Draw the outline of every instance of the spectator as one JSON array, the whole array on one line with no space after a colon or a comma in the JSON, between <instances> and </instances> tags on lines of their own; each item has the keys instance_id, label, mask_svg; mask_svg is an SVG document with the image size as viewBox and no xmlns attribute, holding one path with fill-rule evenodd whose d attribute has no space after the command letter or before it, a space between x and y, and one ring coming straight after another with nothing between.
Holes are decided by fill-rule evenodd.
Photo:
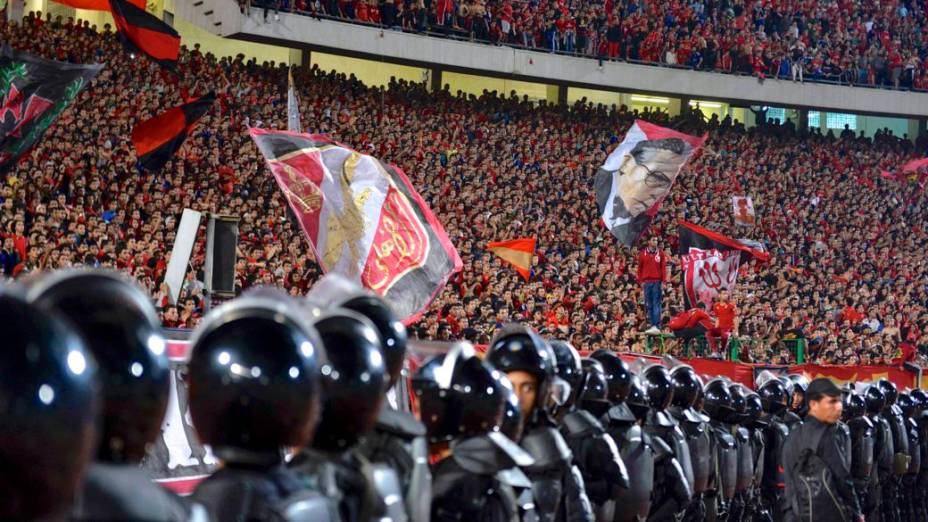
<instances>
[{"instance_id":1,"label":"spectator","mask_svg":"<svg viewBox=\"0 0 928 522\"><path fill-rule=\"evenodd\" d=\"M666 281L669 272L666 253L658 248L658 238L653 236L649 240L647 246L638 255L638 282L642 285L648 320L651 327L645 332L653 335L661 332L662 299L662 283Z\"/></svg>"}]
</instances>

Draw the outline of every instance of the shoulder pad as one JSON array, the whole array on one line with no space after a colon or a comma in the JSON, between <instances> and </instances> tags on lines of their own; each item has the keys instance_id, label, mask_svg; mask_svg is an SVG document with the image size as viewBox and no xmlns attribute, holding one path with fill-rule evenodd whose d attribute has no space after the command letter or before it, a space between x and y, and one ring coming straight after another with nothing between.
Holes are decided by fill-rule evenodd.
<instances>
[{"instance_id":1,"label":"shoulder pad","mask_svg":"<svg viewBox=\"0 0 928 522\"><path fill-rule=\"evenodd\" d=\"M535 461L534 467L541 469L557 466L561 466L571 461L572 454L561 434L553 428L537 428L524 435L520 445Z\"/></svg>"},{"instance_id":2,"label":"shoulder pad","mask_svg":"<svg viewBox=\"0 0 928 522\"><path fill-rule=\"evenodd\" d=\"M566 415L563 420L563 426L569 435L582 435L603 430L602 425L589 412L582 410L575 410Z\"/></svg>"},{"instance_id":3,"label":"shoulder pad","mask_svg":"<svg viewBox=\"0 0 928 522\"><path fill-rule=\"evenodd\" d=\"M719 428L715 428L713 431L714 436L720 446L724 448L729 449L735 447L735 440L731 433Z\"/></svg>"},{"instance_id":4,"label":"shoulder pad","mask_svg":"<svg viewBox=\"0 0 928 522\"><path fill-rule=\"evenodd\" d=\"M747 442L750 438L750 431L743 427L739 427L736 432L738 440L742 442Z\"/></svg>"},{"instance_id":5,"label":"shoulder pad","mask_svg":"<svg viewBox=\"0 0 928 522\"><path fill-rule=\"evenodd\" d=\"M501 470L496 474L497 480L504 484L514 488L525 489L531 488L532 482L519 467L514 467L502 470Z\"/></svg>"},{"instance_id":6,"label":"shoulder pad","mask_svg":"<svg viewBox=\"0 0 928 522\"><path fill-rule=\"evenodd\" d=\"M648 425L670 428L675 427L677 424L671 419L669 415L662 411L649 410L647 414L646 421Z\"/></svg>"},{"instance_id":7,"label":"shoulder pad","mask_svg":"<svg viewBox=\"0 0 928 522\"><path fill-rule=\"evenodd\" d=\"M631 411L627 404L623 402L612 407L607 411L606 415L607 421L626 422L634 422L637 420L635 416Z\"/></svg>"},{"instance_id":8,"label":"shoulder pad","mask_svg":"<svg viewBox=\"0 0 928 522\"><path fill-rule=\"evenodd\" d=\"M673 452L670 446L663 441L660 437L651 436L649 441L655 452L655 457L657 461L668 456L673 456Z\"/></svg>"},{"instance_id":9,"label":"shoulder pad","mask_svg":"<svg viewBox=\"0 0 928 522\"><path fill-rule=\"evenodd\" d=\"M687 422L694 423L700 423L709 422L709 417L701 413L692 408L687 408L683 410L683 417Z\"/></svg>"},{"instance_id":10,"label":"shoulder pad","mask_svg":"<svg viewBox=\"0 0 928 522\"><path fill-rule=\"evenodd\" d=\"M496 473L500 468L509 467L510 463L500 457L496 444L486 436L476 436L454 441L451 445L452 457L457 464L467 472L482 475L491 475Z\"/></svg>"},{"instance_id":11,"label":"shoulder pad","mask_svg":"<svg viewBox=\"0 0 928 522\"><path fill-rule=\"evenodd\" d=\"M303 492L290 496L274 509L288 522L339 522L339 515L331 500L316 492Z\"/></svg>"},{"instance_id":12,"label":"shoulder pad","mask_svg":"<svg viewBox=\"0 0 928 522\"><path fill-rule=\"evenodd\" d=\"M143 520L148 519L171 520L186 520L190 515L190 507L187 502L154 483L140 467L128 465L119 465L97 462L89 466L81 489L79 493L81 500L76 503L77 508L72 514L72 520Z\"/></svg>"},{"instance_id":13,"label":"shoulder pad","mask_svg":"<svg viewBox=\"0 0 928 522\"><path fill-rule=\"evenodd\" d=\"M426 431L425 426L408 413L395 410L384 405L379 413L375 429L408 439L426 436Z\"/></svg>"}]
</instances>

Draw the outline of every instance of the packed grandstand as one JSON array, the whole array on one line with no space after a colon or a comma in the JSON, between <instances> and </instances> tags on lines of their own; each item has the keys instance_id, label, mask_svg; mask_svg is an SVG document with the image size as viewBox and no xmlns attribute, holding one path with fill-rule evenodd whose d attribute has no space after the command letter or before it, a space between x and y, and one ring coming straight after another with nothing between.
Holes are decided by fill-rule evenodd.
<instances>
[{"instance_id":1,"label":"packed grandstand","mask_svg":"<svg viewBox=\"0 0 928 522\"><path fill-rule=\"evenodd\" d=\"M738 308L737 336L746 342L742 359L790 364L796 355L783 340L807 339L811 361L836 364L881 364L928 352L928 204L919 183L881 178L880 174L928 153L928 142L881 131L870 137L799 130L795 121L762 120L754 128L686 109L679 116L578 102L564 107L497 92L469 95L402 80L372 88L349 76L312 67L295 69L305 130L324 135L400 166L437 216L463 259L463 266L410 331L419 339L466 339L484 345L502 324L517 320L584 349L645 350L647 325L636 265L637 248L622 248L601 224L593 195L594 174L636 118L693 134L708 132L708 141L684 169L647 234L659 238L662 250L676 252L678 218L765 245L771 261L742 267L733 300ZM183 208L241 216L237 288L277 284L295 295L304 294L322 272L246 127L287 128L287 66L209 54L183 47L176 75L145 59L126 53L109 26L100 29L30 13L24 23L4 22L0 37L15 48L63 61L108 64L36 146L4 177L0 193L0 267L4 278L79 265L117 268L133 276L153 297L166 327L195 328L203 312L203 240L198 241L180 299L171 305L163 279ZM659 52L672 43L691 49L712 44L741 64L740 52L775 57L783 54L792 25L779 6L744 8L740 2L708 8L697 1L662 19L632 2L606 3L623 11L621 54L659 62ZM912 37L924 14L919 2L843 17L846 1L833 10L795 4L804 39L830 63L842 66L860 54L893 53L917 64L923 45ZM141 170L129 135L137 122L212 90L219 100L160 174ZM511 21L512 37L531 26L539 31L560 16L576 17L578 31L612 34L600 4L583 2L583 9L561 3ZM536 259L528 282L486 250L487 242L514 237L537 237ZM748 232L732 223L731 195L752 194L759 223ZM671 284L664 286L664 323L684 305L678 260L671 254ZM671 41L641 42L639 28L656 27ZM508 12L504 1L486 12ZM541 32L527 36L542 47ZM582 52L602 46L587 42Z\"/></svg>"},{"instance_id":2,"label":"packed grandstand","mask_svg":"<svg viewBox=\"0 0 928 522\"><path fill-rule=\"evenodd\" d=\"M334 18L398 30L480 41L609 60L619 60L770 78L924 90L928 84L925 68L926 46L922 33L927 19L923 2L787 1L694 1L648 2L636 0L540 0L470 0L459 2L448 0L238 0L243 10L249 5L262 6L266 22L269 14L281 10Z\"/></svg>"}]
</instances>

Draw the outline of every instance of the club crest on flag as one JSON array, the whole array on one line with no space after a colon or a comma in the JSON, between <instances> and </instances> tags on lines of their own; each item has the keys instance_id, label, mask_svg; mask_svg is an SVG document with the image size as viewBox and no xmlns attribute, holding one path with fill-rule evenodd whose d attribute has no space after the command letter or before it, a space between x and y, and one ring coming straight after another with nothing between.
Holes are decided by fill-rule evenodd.
<instances>
[{"instance_id":1,"label":"club crest on flag","mask_svg":"<svg viewBox=\"0 0 928 522\"><path fill-rule=\"evenodd\" d=\"M684 287L690 304L703 303L710 306L721 290L731 290L735 287L740 263L740 252L735 250L721 251L715 249L705 250L691 248L689 253L680 257L683 264L685 276Z\"/></svg>"},{"instance_id":2,"label":"club crest on flag","mask_svg":"<svg viewBox=\"0 0 928 522\"><path fill-rule=\"evenodd\" d=\"M442 288L452 273L460 270L462 263L442 228L402 171L375 158L355 151L324 136L252 129L251 133L312 247L321 266L328 273L336 273L371 290L387 299L401 317L409 321L414 320Z\"/></svg>"},{"instance_id":3,"label":"club crest on flag","mask_svg":"<svg viewBox=\"0 0 928 522\"><path fill-rule=\"evenodd\" d=\"M753 226L755 223L755 212L752 198L748 196L732 196L733 215L736 224L746 226Z\"/></svg>"}]
</instances>

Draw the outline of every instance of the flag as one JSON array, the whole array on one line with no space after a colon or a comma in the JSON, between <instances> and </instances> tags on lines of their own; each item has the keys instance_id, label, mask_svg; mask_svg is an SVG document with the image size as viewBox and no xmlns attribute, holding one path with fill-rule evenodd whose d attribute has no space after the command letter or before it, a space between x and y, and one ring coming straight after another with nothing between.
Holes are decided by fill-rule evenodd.
<instances>
[{"instance_id":1,"label":"flag","mask_svg":"<svg viewBox=\"0 0 928 522\"><path fill-rule=\"evenodd\" d=\"M288 72L288 110L287 114L288 118L288 131L299 133L302 132L300 111L291 68Z\"/></svg>"},{"instance_id":2,"label":"flag","mask_svg":"<svg viewBox=\"0 0 928 522\"><path fill-rule=\"evenodd\" d=\"M753 226L755 223L755 212L752 198L748 196L732 196L733 215L736 224L746 226Z\"/></svg>"},{"instance_id":3,"label":"flag","mask_svg":"<svg viewBox=\"0 0 928 522\"><path fill-rule=\"evenodd\" d=\"M39 140L47 129L61 113L90 82L104 65L79 65L44 59L30 54L12 50L9 46L4 45L0 57L0 94L4 100L0 112L0 171L4 171L13 166L19 157Z\"/></svg>"},{"instance_id":4,"label":"flag","mask_svg":"<svg viewBox=\"0 0 928 522\"><path fill-rule=\"evenodd\" d=\"M594 188L597 203L602 221L617 239L626 246L633 246L657 213L663 200L669 193L676 178L687 161L704 143L706 136L696 137L654 125L638 119L628 131L623 141L609 156L596 175Z\"/></svg>"},{"instance_id":5,"label":"flag","mask_svg":"<svg viewBox=\"0 0 928 522\"><path fill-rule=\"evenodd\" d=\"M720 291L734 289L741 263L753 259L764 261L769 260L769 254L753 245L723 235L681 220L678 227L679 239L678 252L684 272L684 295L687 308L699 303L710 305Z\"/></svg>"},{"instance_id":6,"label":"flag","mask_svg":"<svg viewBox=\"0 0 928 522\"><path fill-rule=\"evenodd\" d=\"M536 243L536 238L523 238L512 240L495 242L491 242L487 245L487 249L511 265L527 282L530 278L531 269Z\"/></svg>"},{"instance_id":7,"label":"flag","mask_svg":"<svg viewBox=\"0 0 928 522\"><path fill-rule=\"evenodd\" d=\"M109 0L52 0L53 2L74 8L79 9L103 11L110 11L111 9ZM146 0L128 0L128 2L142 9L146 9Z\"/></svg>"},{"instance_id":8,"label":"flag","mask_svg":"<svg viewBox=\"0 0 928 522\"><path fill-rule=\"evenodd\" d=\"M904 164L901 171L905 173L918 170L918 169L923 167L928 166L928 158L923 158L919 159L911 160Z\"/></svg>"},{"instance_id":9,"label":"flag","mask_svg":"<svg viewBox=\"0 0 928 522\"><path fill-rule=\"evenodd\" d=\"M355 151L324 136L251 128L250 133L289 204L324 271L339 274L373 291L389 301L399 316L408 324L417 320L453 274L461 270L462 262L442 227L401 169Z\"/></svg>"},{"instance_id":10,"label":"flag","mask_svg":"<svg viewBox=\"0 0 928 522\"><path fill-rule=\"evenodd\" d=\"M133 50L137 50L146 54L153 60L166 67L174 67L178 59L181 39L178 33L169 25L150 13L126 0L109 0L114 21L121 38L126 46Z\"/></svg>"},{"instance_id":11,"label":"flag","mask_svg":"<svg viewBox=\"0 0 928 522\"><path fill-rule=\"evenodd\" d=\"M150 171L159 171L164 165L179 149L198 121L209 109L215 100L215 95L211 92L205 96L195 99L135 125L132 132L132 139L139 161L143 168Z\"/></svg>"}]
</instances>

